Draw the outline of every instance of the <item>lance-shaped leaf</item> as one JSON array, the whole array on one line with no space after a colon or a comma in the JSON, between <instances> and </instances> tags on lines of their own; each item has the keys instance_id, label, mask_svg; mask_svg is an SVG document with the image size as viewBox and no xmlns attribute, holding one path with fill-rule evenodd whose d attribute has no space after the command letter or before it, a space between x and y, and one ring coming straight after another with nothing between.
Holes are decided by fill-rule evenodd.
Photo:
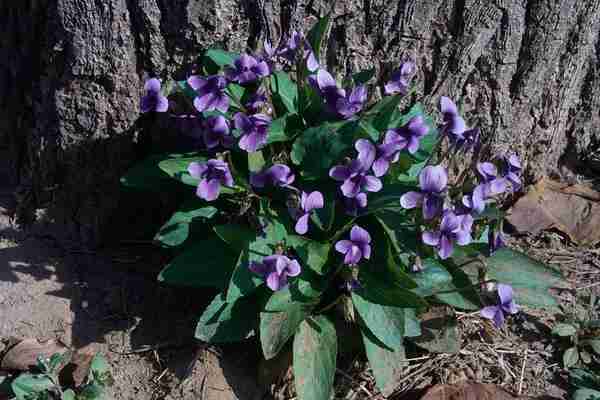
<instances>
[{"instance_id":1,"label":"lance-shaped leaf","mask_svg":"<svg viewBox=\"0 0 600 400\"><path fill-rule=\"evenodd\" d=\"M179 246L185 242L189 236L192 223L200 224L213 217L218 211L215 207L209 206L203 207L199 200L194 198L182 204L179 210L173 214L169 220L160 228L154 239L167 247L174 247Z\"/></svg>"},{"instance_id":2,"label":"lance-shaped leaf","mask_svg":"<svg viewBox=\"0 0 600 400\"><path fill-rule=\"evenodd\" d=\"M337 337L334 324L324 315L318 315L302 322L294 339L293 350L293 366L295 385L299 400L329 400L332 394L334 378L336 369L337 349Z\"/></svg>"},{"instance_id":3,"label":"lance-shaped leaf","mask_svg":"<svg viewBox=\"0 0 600 400\"><path fill-rule=\"evenodd\" d=\"M376 382L377 386L384 396L388 396L392 394L401 378L405 369L409 365L406 361L405 349L403 345L393 350L384 345L367 329L361 329L365 351Z\"/></svg>"},{"instance_id":4,"label":"lance-shaped leaf","mask_svg":"<svg viewBox=\"0 0 600 400\"><path fill-rule=\"evenodd\" d=\"M282 71L277 71L270 78L272 94L273 94L273 102L278 115L282 115L286 113L293 113L297 112L298 91L296 83L291 80L288 74Z\"/></svg>"},{"instance_id":5,"label":"lance-shaped leaf","mask_svg":"<svg viewBox=\"0 0 600 400\"><path fill-rule=\"evenodd\" d=\"M403 347L403 340L405 336L417 336L421 334L418 324L406 322L407 318L414 318L414 313L406 314L406 309L398 307L380 305L372 302L366 299L358 292L352 292L352 301L362 320L366 326L377 338L380 341L392 350L398 349ZM406 330L406 327L411 327L410 331Z\"/></svg>"},{"instance_id":6,"label":"lance-shaped leaf","mask_svg":"<svg viewBox=\"0 0 600 400\"><path fill-rule=\"evenodd\" d=\"M421 335L410 339L419 346L431 352L442 353L457 353L460 349L460 335L457 326L457 322L453 313L444 307L431 310L421 316Z\"/></svg>"},{"instance_id":7,"label":"lance-shaped leaf","mask_svg":"<svg viewBox=\"0 0 600 400\"><path fill-rule=\"evenodd\" d=\"M258 303L257 299L253 297L244 298L232 303L226 302L225 294L220 292L208 306L200 318L196 328L195 337L200 340L211 343L224 343L240 341L251 335L257 323Z\"/></svg>"},{"instance_id":8,"label":"lance-shaped leaf","mask_svg":"<svg viewBox=\"0 0 600 400\"><path fill-rule=\"evenodd\" d=\"M302 321L309 315L311 308L302 303L296 302L292 302L284 311L278 312L260 312L260 339L265 359L270 359L276 356L281 349L294 334Z\"/></svg>"}]
</instances>

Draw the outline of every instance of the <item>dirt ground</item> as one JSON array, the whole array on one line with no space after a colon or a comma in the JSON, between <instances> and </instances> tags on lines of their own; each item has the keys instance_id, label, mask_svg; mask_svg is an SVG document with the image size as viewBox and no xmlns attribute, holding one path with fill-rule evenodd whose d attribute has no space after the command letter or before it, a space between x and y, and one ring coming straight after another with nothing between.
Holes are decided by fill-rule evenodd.
<instances>
[{"instance_id":1,"label":"dirt ground","mask_svg":"<svg viewBox=\"0 0 600 400\"><path fill-rule=\"evenodd\" d=\"M214 293L164 286L156 282L156 275L165 260L163 254L146 242L118 242L113 246L95 251L71 249L55 240L49 227L43 224L27 232L17 229L8 214L13 200L9 190L0 191L0 339L10 337L57 338L75 349L91 344L109 360L115 380L111 393L113 399L233 399L290 398L285 362L271 366L269 373L279 377L278 384L270 387L259 384L256 379L259 360L257 343L251 342L223 348L204 348L192 338L197 317ZM498 384L515 393L549 399L565 399L567 387L566 374L549 331L557 316L526 309L502 330L496 331L474 313L459 315L463 344L461 352L454 355L431 355L414 351L408 355L412 360L395 399L415 398L422 389L436 383L450 383L468 380ZM576 287L600 281L600 250L566 246L560 234L548 233L539 238L523 238L511 243L538 258L560 268ZM347 356L338 369L336 399L384 399L378 393L362 356ZM576 301L574 290L557 293L565 306Z\"/></svg>"}]
</instances>

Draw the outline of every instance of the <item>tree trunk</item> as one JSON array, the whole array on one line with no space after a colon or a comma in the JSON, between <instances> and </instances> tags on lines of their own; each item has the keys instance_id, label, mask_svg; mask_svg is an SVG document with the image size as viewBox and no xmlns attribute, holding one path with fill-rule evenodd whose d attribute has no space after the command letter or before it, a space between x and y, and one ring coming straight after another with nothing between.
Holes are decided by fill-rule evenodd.
<instances>
[{"instance_id":1,"label":"tree trunk","mask_svg":"<svg viewBox=\"0 0 600 400\"><path fill-rule=\"evenodd\" d=\"M13 179L20 184L19 199L22 213L41 207L50 207L79 239L95 243L118 201L118 178L133 158L132 144L143 82L147 75L182 77L202 50L214 45L237 51L254 48L267 36L276 40L283 31L307 27L330 8L328 0L21 0L0 2L0 143L10 147L14 170ZM563 161L585 155L600 139L600 46L598 39L600 24L600 0L338 0L325 59L329 68L344 74L375 65L381 71L408 57L417 61L419 94L427 105L433 108L441 94L462 99L468 121L478 124L495 151L516 150L524 159L530 179L557 169Z\"/></svg>"}]
</instances>

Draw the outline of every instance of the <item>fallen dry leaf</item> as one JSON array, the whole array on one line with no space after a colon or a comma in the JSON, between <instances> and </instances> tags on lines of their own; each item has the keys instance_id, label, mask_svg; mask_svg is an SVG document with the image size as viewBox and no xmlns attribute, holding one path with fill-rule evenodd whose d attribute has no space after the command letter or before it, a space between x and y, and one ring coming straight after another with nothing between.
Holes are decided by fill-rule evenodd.
<instances>
[{"instance_id":1,"label":"fallen dry leaf","mask_svg":"<svg viewBox=\"0 0 600 400\"><path fill-rule=\"evenodd\" d=\"M579 184L571 185L554 181L544 178L529 190L525 196L518 200L508 213L507 220L519 233L528 233L537 234L544 230L556 228L567 235L575 243L587 245L600 243L600 193L587 186Z\"/></svg>"},{"instance_id":2,"label":"fallen dry leaf","mask_svg":"<svg viewBox=\"0 0 600 400\"><path fill-rule=\"evenodd\" d=\"M515 397L500 387L492 384L472 383L467 382L455 385L451 385L439 384L430 388L420 400L504 400L525 399L528 397Z\"/></svg>"},{"instance_id":3,"label":"fallen dry leaf","mask_svg":"<svg viewBox=\"0 0 600 400\"><path fill-rule=\"evenodd\" d=\"M27 338L10 348L4 356L0 365L0 369L5 370L16 370L25 371L37 365L37 360L38 356L49 357L57 353L63 354L69 349L58 341L53 339L41 342L36 339Z\"/></svg>"},{"instance_id":4,"label":"fallen dry leaf","mask_svg":"<svg viewBox=\"0 0 600 400\"><path fill-rule=\"evenodd\" d=\"M77 350L73 355L69 364L65 369L67 373L71 373L72 380L75 386L78 387L84 383L89 374L91 363L97 352L96 346L94 343Z\"/></svg>"}]
</instances>

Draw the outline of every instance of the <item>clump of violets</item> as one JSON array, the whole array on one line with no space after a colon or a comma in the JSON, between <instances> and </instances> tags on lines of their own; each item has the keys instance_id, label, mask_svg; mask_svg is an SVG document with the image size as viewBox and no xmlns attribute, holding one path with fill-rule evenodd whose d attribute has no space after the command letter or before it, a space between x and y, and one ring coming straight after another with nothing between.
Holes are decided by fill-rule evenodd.
<instances>
[{"instance_id":1,"label":"clump of violets","mask_svg":"<svg viewBox=\"0 0 600 400\"><path fill-rule=\"evenodd\" d=\"M147 81L144 86L145 94L142 98L140 107L142 113L155 112L166 112L169 107L169 103L167 98L161 94L161 83L157 78L152 78Z\"/></svg>"},{"instance_id":2,"label":"clump of violets","mask_svg":"<svg viewBox=\"0 0 600 400\"><path fill-rule=\"evenodd\" d=\"M214 201L219 197L221 186L233 187L234 183L229 167L226 162L216 159L211 159L204 163L193 162L189 164L188 169L189 174L194 178L200 180L196 193L199 198L208 201Z\"/></svg>"},{"instance_id":3,"label":"clump of violets","mask_svg":"<svg viewBox=\"0 0 600 400\"><path fill-rule=\"evenodd\" d=\"M513 299L513 288L509 285L499 283L496 285L497 289L497 303L494 305L484 307L480 312L482 317L493 321L494 325L499 328L503 325L507 315L518 313L518 306Z\"/></svg>"},{"instance_id":4,"label":"clump of violets","mask_svg":"<svg viewBox=\"0 0 600 400\"><path fill-rule=\"evenodd\" d=\"M256 188L263 188L267 186L287 187L293 183L295 179L295 176L287 165L281 164L276 164L260 172L252 173L250 177L250 184Z\"/></svg>"},{"instance_id":5,"label":"clump of violets","mask_svg":"<svg viewBox=\"0 0 600 400\"><path fill-rule=\"evenodd\" d=\"M401 196L400 201L401 206L406 209L410 209L422 206L424 220L431 220L442 213L444 202L444 196L448 181L447 173L443 166L428 166L424 168L419 175L419 183L421 192L411 191Z\"/></svg>"},{"instance_id":6,"label":"clump of violets","mask_svg":"<svg viewBox=\"0 0 600 400\"><path fill-rule=\"evenodd\" d=\"M197 76L191 76L187 81L191 88L198 94L194 100L194 106L199 112L212 111L217 110L226 113L229 107L229 98L225 92L227 81L224 76L216 75L206 77Z\"/></svg>"},{"instance_id":7,"label":"clump of violets","mask_svg":"<svg viewBox=\"0 0 600 400\"><path fill-rule=\"evenodd\" d=\"M265 280L266 284L271 290L276 291L282 290L288 286L288 278L300 275L301 271L301 267L297 260L288 258L286 255L275 254L263 258L262 262L252 262L248 267L251 271L260 276Z\"/></svg>"},{"instance_id":8,"label":"clump of violets","mask_svg":"<svg viewBox=\"0 0 600 400\"><path fill-rule=\"evenodd\" d=\"M340 253L344 254L344 264L349 265L356 265L363 259L370 259L371 253L371 245L370 247L371 240L370 233L358 225L354 225L350 232L350 240L340 240L335 245L335 249Z\"/></svg>"},{"instance_id":9,"label":"clump of violets","mask_svg":"<svg viewBox=\"0 0 600 400\"><path fill-rule=\"evenodd\" d=\"M235 127L241 132L241 137L238 144L241 149L250 152L255 152L265 145L267 140L268 129L271 123L271 118L264 114L256 114L248 116L242 113L236 113L234 116Z\"/></svg>"},{"instance_id":10,"label":"clump of violets","mask_svg":"<svg viewBox=\"0 0 600 400\"><path fill-rule=\"evenodd\" d=\"M322 193L318 191L314 191L309 194L305 192L301 192L299 216L296 223L295 228L296 233L303 235L308 232L308 222L311 214L314 210L318 209L322 209L324 206L324 199Z\"/></svg>"}]
</instances>

